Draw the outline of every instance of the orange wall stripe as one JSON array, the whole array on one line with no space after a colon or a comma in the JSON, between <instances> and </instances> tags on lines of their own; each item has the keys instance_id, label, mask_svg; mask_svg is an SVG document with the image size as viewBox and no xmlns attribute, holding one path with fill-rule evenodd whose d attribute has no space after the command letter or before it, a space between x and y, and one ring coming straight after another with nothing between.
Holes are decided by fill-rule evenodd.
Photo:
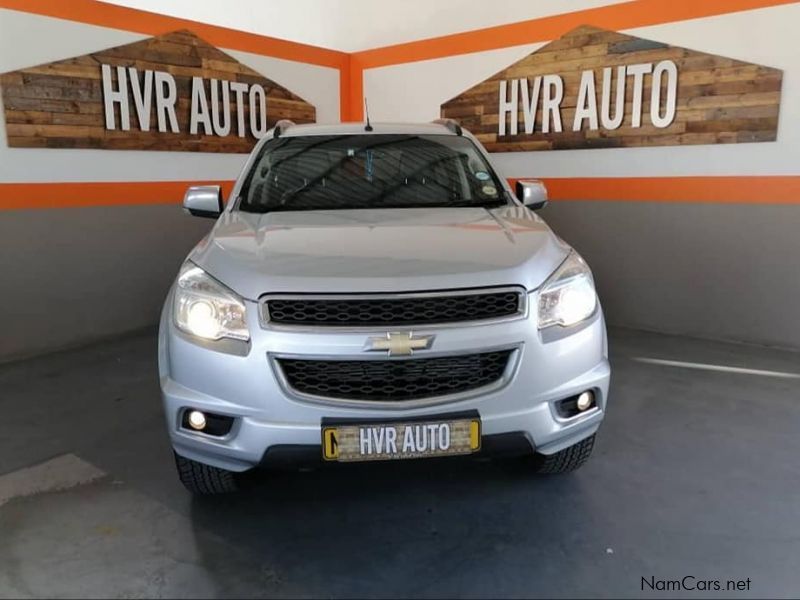
<instances>
[{"instance_id":1,"label":"orange wall stripe","mask_svg":"<svg viewBox=\"0 0 800 600\"><path fill-rule=\"evenodd\" d=\"M609 29L621 30L794 3L798 0L632 0L627 2L497 26L406 43L377 48L354 53L351 57L351 76L352 96L356 95L356 86L363 86L363 71L367 69L491 50L554 40L573 28L587 24ZM349 120L363 120L362 100L351 97L350 104Z\"/></svg>"},{"instance_id":2,"label":"orange wall stripe","mask_svg":"<svg viewBox=\"0 0 800 600\"><path fill-rule=\"evenodd\" d=\"M345 122L350 121L353 110L352 107L352 98L351 89L352 73L349 67L349 58L347 64L339 70L339 87L340 109L340 121Z\"/></svg>"},{"instance_id":3,"label":"orange wall stripe","mask_svg":"<svg viewBox=\"0 0 800 600\"><path fill-rule=\"evenodd\" d=\"M557 201L639 201L741 204L800 204L800 176L694 176L690 177L625 177L603 178L541 178L547 188L550 199ZM516 179L510 179L513 188Z\"/></svg>"},{"instance_id":4,"label":"orange wall stripe","mask_svg":"<svg viewBox=\"0 0 800 600\"><path fill-rule=\"evenodd\" d=\"M738 204L800 204L800 176L699 176L693 177L587 178L544 178L550 198L555 201L639 201ZM164 181L156 182L0 183L0 210L65 208L72 207L165 204L180 203L186 190L190 185L222 185L225 195L230 192L234 181ZM517 179L509 179L512 188Z\"/></svg>"},{"instance_id":5,"label":"orange wall stripe","mask_svg":"<svg viewBox=\"0 0 800 600\"><path fill-rule=\"evenodd\" d=\"M364 97L363 88L363 68L358 57L354 55L350 55L348 63L348 71L347 107L347 111L343 112L342 121L363 121L363 101Z\"/></svg>"},{"instance_id":6,"label":"orange wall stripe","mask_svg":"<svg viewBox=\"0 0 800 600\"><path fill-rule=\"evenodd\" d=\"M194 185L221 185L225 195L229 194L234 181L170 181L148 182L70 182L48 183L0 183L0 209L43 209L77 207L164 204L181 202L187 187Z\"/></svg>"}]
</instances>

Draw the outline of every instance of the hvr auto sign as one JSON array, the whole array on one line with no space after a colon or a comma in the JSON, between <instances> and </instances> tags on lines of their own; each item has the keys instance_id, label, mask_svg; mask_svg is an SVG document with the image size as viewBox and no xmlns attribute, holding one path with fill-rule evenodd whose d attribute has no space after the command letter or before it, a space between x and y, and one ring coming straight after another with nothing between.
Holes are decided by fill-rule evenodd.
<instances>
[{"instance_id":1,"label":"hvr auto sign","mask_svg":"<svg viewBox=\"0 0 800 600\"><path fill-rule=\"evenodd\" d=\"M155 107L158 131L180 133L176 112L177 88L175 79L169 72L145 70L141 78L136 68L116 66L116 86L112 77L112 65L102 64L102 90L106 129L115 130L117 120L114 107L118 108L120 130L128 131L131 127L129 96L132 97L140 131L150 131L152 108ZM245 137L248 132L257 139L263 138L267 130L267 106L265 89L260 85L211 78L207 86L205 78L194 76L191 81L191 88L189 133L193 135L201 132L207 135L226 136L231 134L231 104L233 99L236 111L236 132L239 137ZM245 106L249 107L249 119L245 120ZM209 98L206 89L210 87L210 105Z\"/></svg>"},{"instance_id":2,"label":"hvr auto sign","mask_svg":"<svg viewBox=\"0 0 800 600\"><path fill-rule=\"evenodd\" d=\"M600 110L597 101L597 84L594 70L589 69L582 71L577 97L577 102L573 122L569 125L574 132L581 131L587 122L589 130L598 130L600 126L608 130L618 129L626 119L630 126L636 128L643 124L642 103L646 77L651 79L649 122L657 128L667 128L675 119L677 104L678 68L673 60L663 60L655 64L646 63L618 66L614 78L614 68L604 67L600 87ZM561 104L565 96L564 82L561 76L554 74L534 77L531 82L526 78L499 81L499 103L498 136L517 135L519 131L518 117L521 105L524 122L524 133L531 134L538 130L543 133L562 132ZM630 113L626 115L626 89L628 85L632 86L632 100ZM540 123L535 122L541 100Z\"/></svg>"},{"instance_id":3,"label":"hvr auto sign","mask_svg":"<svg viewBox=\"0 0 800 600\"><path fill-rule=\"evenodd\" d=\"M671 45L661 40L650 40L582 24L440 104L440 117L456 119L476 136L490 152L519 152L765 142L777 140L782 74L779 69Z\"/></svg>"},{"instance_id":4,"label":"hvr auto sign","mask_svg":"<svg viewBox=\"0 0 800 600\"><path fill-rule=\"evenodd\" d=\"M8 145L12 147L200 152L249 153L257 141L280 119L289 119L297 123L310 123L316 120L315 107L285 87L186 30L181 30L71 58L0 74Z\"/></svg>"}]
</instances>

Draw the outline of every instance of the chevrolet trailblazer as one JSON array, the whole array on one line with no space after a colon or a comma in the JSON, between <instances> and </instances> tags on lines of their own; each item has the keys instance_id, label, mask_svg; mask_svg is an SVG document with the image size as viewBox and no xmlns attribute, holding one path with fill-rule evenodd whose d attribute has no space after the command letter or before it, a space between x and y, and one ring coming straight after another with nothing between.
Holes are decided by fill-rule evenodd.
<instances>
[{"instance_id":1,"label":"chevrolet trailblazer","mask_svg":"<svg viewBox=\"0 0 800 600\"><path fill-rule=\"evenodd\" d=\"M190 214L218 219L209 234L188 254L168 295L160 322L159 357L161 390L179 477L188 490L201 495L235 490L238 472L286 461L381 461L479 454L525 454L533 472L572 471L588 459L606 407L610 373L605 326L590 270L582 258L532 211L546 204L545 188L536 180L517 182L513 192L477 139L451 120L418 125L297 125L282 120L257 143L225 205L218 186L189 188L183 204Z\"/></svg>"}]
</instances>

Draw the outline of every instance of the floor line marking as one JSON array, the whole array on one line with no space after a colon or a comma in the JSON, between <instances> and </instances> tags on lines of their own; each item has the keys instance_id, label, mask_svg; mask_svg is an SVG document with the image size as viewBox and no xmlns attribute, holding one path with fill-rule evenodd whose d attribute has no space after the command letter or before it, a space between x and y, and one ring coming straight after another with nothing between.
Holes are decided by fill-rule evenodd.
<instances>
[{"instance_id":1,"label":"floor line marking","mask_svg":"<svg viewBox=\"0 0 800 600\"><path fill-rule=\"evenodd\" d=\"M632 361L663 366L668 366L692 369L741 374L781 378L792 379L800 379L800 374L796 373L769 370L753 369L723 365L719 365L704 363L677 361L645 357L632 357Z\"/></svg>"}]
</instances>

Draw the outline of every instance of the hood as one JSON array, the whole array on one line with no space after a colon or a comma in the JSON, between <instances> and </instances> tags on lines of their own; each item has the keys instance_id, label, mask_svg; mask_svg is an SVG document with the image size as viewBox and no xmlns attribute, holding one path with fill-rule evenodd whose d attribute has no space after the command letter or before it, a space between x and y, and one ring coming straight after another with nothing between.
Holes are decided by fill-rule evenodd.
<instances>
[{"instance_id":1,"label":"hood","mask_svg":"<svg viewBox=\"0 0 800 600\"><path fill-rule=\"evenodd\" d=\"M266 293L287 292L297 293L376 292L434 290L504 285L521 285L530 290L537 288L565 258L570 248L538 217L523 207L504 207L491 210L479 208L383 209L277 212L258 214L235 211L224 213L208 236L194 249L189 258L210 274L244 297L253 300Z\"/></svg>"}]
</instances>

